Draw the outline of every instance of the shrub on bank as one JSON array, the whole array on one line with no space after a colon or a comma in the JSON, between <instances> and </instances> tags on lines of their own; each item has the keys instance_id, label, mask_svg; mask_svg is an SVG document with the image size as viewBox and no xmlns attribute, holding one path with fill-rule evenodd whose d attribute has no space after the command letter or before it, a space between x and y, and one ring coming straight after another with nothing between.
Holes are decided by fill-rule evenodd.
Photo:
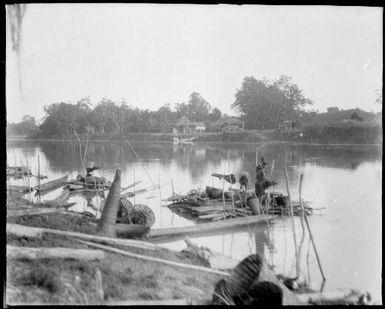
<instances>
[{"instance_id":1,"label":"shrub on bank","mask_svg":"<svg viewBox=\"0 0 385 309\"><path fill-rule=\"evenodd\" d=\"M289 141L298 141L312 143L337 144L378 144L382 143L382 126L378 124L350 121L346 121L334 125L322 126L312 126L306 127L300 132L288 132L279 134L279 139Z\"/></svg>"}]
</instances>

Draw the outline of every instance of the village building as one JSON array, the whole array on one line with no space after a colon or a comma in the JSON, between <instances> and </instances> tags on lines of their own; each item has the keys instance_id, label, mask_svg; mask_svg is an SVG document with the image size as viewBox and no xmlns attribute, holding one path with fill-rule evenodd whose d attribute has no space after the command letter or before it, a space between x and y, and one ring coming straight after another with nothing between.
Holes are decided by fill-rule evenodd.
<instances>
[{"instance_id":1,"label":"village building","mask_svg":"<svg viewBox=\"0 0 385 309\"><path fill-rule=\"evenodd\" d=\"M194 124L186 117L184 116L178 120L175 124L173 128L173 134L188 134L195 133L195 128Z\"/></svg>"},{"instance_id":2,"label":"village building","mask_svg":"<svg viewBox=\"0 0 385 309\"><path fill-rule=\"evenodd\" d=\"M282 121L278 126L278 130L281 132L286 132L296 130L298 129L298 126L296 122L291 120L284 120L286 121Z\"/></svg>"},{"instance_id":3,"label":"village building","mask_svg":"<svg viewBox=\"0 0 385 309\"><path fill-rule=\"evenodd\" d=\"M219 132L232 132L243 131L244 129L244 122L238 118L236 117L224 117L212 124L211 129L212 131Z\"/></svg>"},{"instance_id":4,"label":"village building","mask_svg":"<svg viewBox=\"0 0 385 309\"><path fill-rule=\"evenodd\" d=\"M203 122L194 122L192 123L195 128L195 132L198 133L207 131L206 130L206 124Z\"/></svg>"}]
</instances>

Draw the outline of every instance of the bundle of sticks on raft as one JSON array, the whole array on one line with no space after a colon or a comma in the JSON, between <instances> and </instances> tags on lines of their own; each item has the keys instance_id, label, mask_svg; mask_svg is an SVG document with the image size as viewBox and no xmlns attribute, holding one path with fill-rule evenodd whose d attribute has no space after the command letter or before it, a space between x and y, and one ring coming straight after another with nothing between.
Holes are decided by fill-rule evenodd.
<instances>
[{"instance_id":1,"label":"bundle of sticks on raft","mask_svg":"<svg viewBox=\"0 0 385 309\"><path fill-rule=\"evenodd\" d=\"M253 215L253 211L247 204L246 200L238 190L232 190L232 194L233 198L231 198L231 191L224 192L220 189L210 187L206 187L206 192L200 192L193 190L184 195L175 195L166 200L173 202L168 207L174 212L187 219L192 220L216 221L231 218ZM287 197L279 193L270 193L268 199L263 199L259 205L262 212L273 215L279 215L284 216L289 215L289 211L287 201ZM293 215L300 216L302 211L298 202L292 201L293 207ZM303 203L304 208L307 215L311 215L315 209L311 208L307 203ZM221 196L225 197L224 202Z\"/></svg>"}]
</instances>

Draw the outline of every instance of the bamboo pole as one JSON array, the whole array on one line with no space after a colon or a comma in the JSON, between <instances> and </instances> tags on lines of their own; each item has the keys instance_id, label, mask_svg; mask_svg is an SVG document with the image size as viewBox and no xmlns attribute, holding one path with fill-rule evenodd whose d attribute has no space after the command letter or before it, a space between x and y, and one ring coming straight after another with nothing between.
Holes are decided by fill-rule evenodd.
<instances>
[{"instance_id":1,"label":"bamboo pole","mask_svg":"<svg viewBox=\"0 0 385 309\"><path fill-rule=\"evenodd\" d=\"M272 175L275 165L275 159L273 159L271 168L269 178L270 181L272 176Z\"/></svg>"},{"instance_id":2,"label":"bamboo pole","mask_svg":"<svg viewBox=\"0 0 385 309\"><path fill-rule=\"evenodd\" d=\"M285 174L285 179L288 196L289 204L289 212L291 220L293 232L293 237L295 250L296 264L296 273L298 279L300 272L299 265L298 252L297 243L295 226L294 222L292 205L291 200L289 187L288 178L287 169L285 166L284 170Z\"/></svg>"},{"instance_id":3,"label":"bamboo pole","mask_svg":"<svg viewBox=\"0 0 385 309\"><path fill-rule=\"evenodd\" d=\"M299 197L300 201L301 213L302 213L301 217L303 216L304 219L308 229L310 238L315 252L317 261L321 274L323 281L326 281L326 278L324 274L319 256L317 251L312 233L310 227L305 210L302 203L301 195L301 191L303 178L303 174L301 174L300 179ZM303 228L304 230L304 225Z\"/></svg>"},{"instance_id":4,"label":"bamboo pole","mask_svg":"<svg viewBox=\"0 0 385 309\"><path fill-rule=\"evenodd\" d=\"M232 210L234 211L235 208L234 197L232 186L231 176L230 161L229 156L230 158L230 153L228 153L227 158L228 169L228 173L230 176L230 188L232 204Z\"/></svg>"},{"instance_id":5,"label":"bamboo pole","mask_svg":"<svg viewBox=\"0 0 385 309\"><path fill-rule=\"evenodd\" d=\"M17 210L8 210L7 212L7 216L10 217L17 217L27 215L32 215L45 214L49 213L62 212L66 211L67 208L65 207L59 206L61 207L48 207L42 208L44 207L38 208L29 209Z\"/></svg>"},{"instance_id":6,"label":"bamboo pole","mask_svg":"<svg viewBox=\"0 0 385 309\"><path fill-rule=\"evenodd\" d=\"M135 168L133 168L133 173L134 187L133 185L134 191L134 197L133 195L134 201L134 206L136 203L136 189L135 174Z\"/></svg>"},{"instance_id":7,"label":"bamboo pole","mask_svg":"<svg viewBox=\"0 0 385 309\"><path fill-rule=\"evenodd\" d=\"M28 160L26 160L27 170L27 178L28 182L29 194L29 201L31 202L32 197L31 196L32 190L30 184L30 180L29 167Z\"/></svg>"},{"instance_id":8,"label":"bamboo pole","mask_svg":"<svg viewBox=\"0 0 385 309\"><path fill-rule=\"evenodd\" d=\"M305 216L304 216L306 224L308 228L310 238L315 252L317 261L321 274L323 281L326 281L326 278L323 271L320 259L318 253L311 230L309 224L306 213Z\"/></svg>"},{"instance_id":9,"label":"bamboo pole","mask_svg":"<svg viewBox=\"0 0 385 309\"><path fill-rule=\"evenodd\" d=\"M40 185L40 157L38 154L38 190L39 188L38 195L38 202L40 205L41 201Z\"/></svg>"},{"instance_id":10,"label":"bamboo pole","mask_svg":"<svg viewBox=\"0 0 385 309\"><path fill-rule=\"evenodd\" d=\"M299 261L298 264L301 265L301 261L302 249L305 237L305 231L304 218L305 210L302 203L302 188L303 178L303 174L300 175L299 192L299 202L301 210L301 214L300 218L302 230L302 234L299 246L298 253L298 257Z\"/></svg>"},{"instance_id":11,"label":"bamboo pole","mask_svg":"<svg viewBox=\"0 0 385 309\"><path fill-rule=\"evenodd\" d=\"M45 233L73 237L98 242L103 242L115 245L132 247L144 249L149 250L155 250L161 247L152 243L143 241L127 239L111 237L99 236L98 235L75 232L54 229L42 228L31 227L15 224L7 223L6 228L6 233L20 237L24 237L41 238L44 232Z\"/></svg>"},{"instance_id":12,"label":"bamboo pole","mask_svg":"<svg viewBox=\"0 0 385 309\"><path fill-rule=\"evenodd\" d=\"M162 220L162 197L161 193L160 178L160 170L158 170L158 185L159 195L160 211L160 223L161 227L163 227Z\"/></svg>"},{"instance_id":13,"label":"bamboo pole","mask_svg":"<svg viewBox=\"0 0 385 309\"><path fill-rule=\"evenodd\" d=\"M41 248L27 247L21 247L17 246L7 245L6 248L7 252L6 253L8 259L27 259L29 260L44 259L48 258L53 259L57 258L64 259L77 259L90 261L95 260L103 260L106 256L105 252L101 250L79 249L61 247L51 248L39 247Z\"/></svg>"},{"instance_id":14,"label":"bamboo pole","mask_svg":"<svg viewBox=\"0 0 385 309\"><path fill-rule=\"evenodd\" d=\"M102 249L108 251L127 256L159 263L166 264L183 268L201 271L212 273L225 276L229 276L229 273L227 272L217 270L201 266L194 265L171 261L154 257L147 256L133 253L119 249L90 242L81 240L77 240L80 242L89 246Z\"/></svg>"},{"instance_id":15,"label":"bamboo pole","mask_svg":"<svg viewBox=\"0 0 385 309\"><path fill-rule=\"evenodd\" d=\"M150 300L146 300L141 299L137 300L118 300L106 301L102 303L102 305L107 306L161 306L167 306L192 305L194 304L192 300L191 301L184 299L172 299Z\"/></svg>"}]
</instances>

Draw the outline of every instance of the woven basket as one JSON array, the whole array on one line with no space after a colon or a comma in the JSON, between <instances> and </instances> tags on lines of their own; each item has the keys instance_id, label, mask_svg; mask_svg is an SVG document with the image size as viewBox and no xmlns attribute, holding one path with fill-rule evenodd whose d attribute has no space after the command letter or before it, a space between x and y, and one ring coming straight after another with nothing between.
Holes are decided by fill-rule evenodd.
<instances>
[{"instance_id":1,"label":"woven basket","mask_svg":"<svg viewBox=\"0 0 385 309\"><path fill-rule=\"evenodd\" d=\"M133 205L129 200L125 198L120 198L120 208L118 213L118 217L124 218L124 223L139 224L144 225L150 227L154 224L155 220L155 215L153 211L148 206L141 204L137 204Z\"/></svg>"}]
</instances>

